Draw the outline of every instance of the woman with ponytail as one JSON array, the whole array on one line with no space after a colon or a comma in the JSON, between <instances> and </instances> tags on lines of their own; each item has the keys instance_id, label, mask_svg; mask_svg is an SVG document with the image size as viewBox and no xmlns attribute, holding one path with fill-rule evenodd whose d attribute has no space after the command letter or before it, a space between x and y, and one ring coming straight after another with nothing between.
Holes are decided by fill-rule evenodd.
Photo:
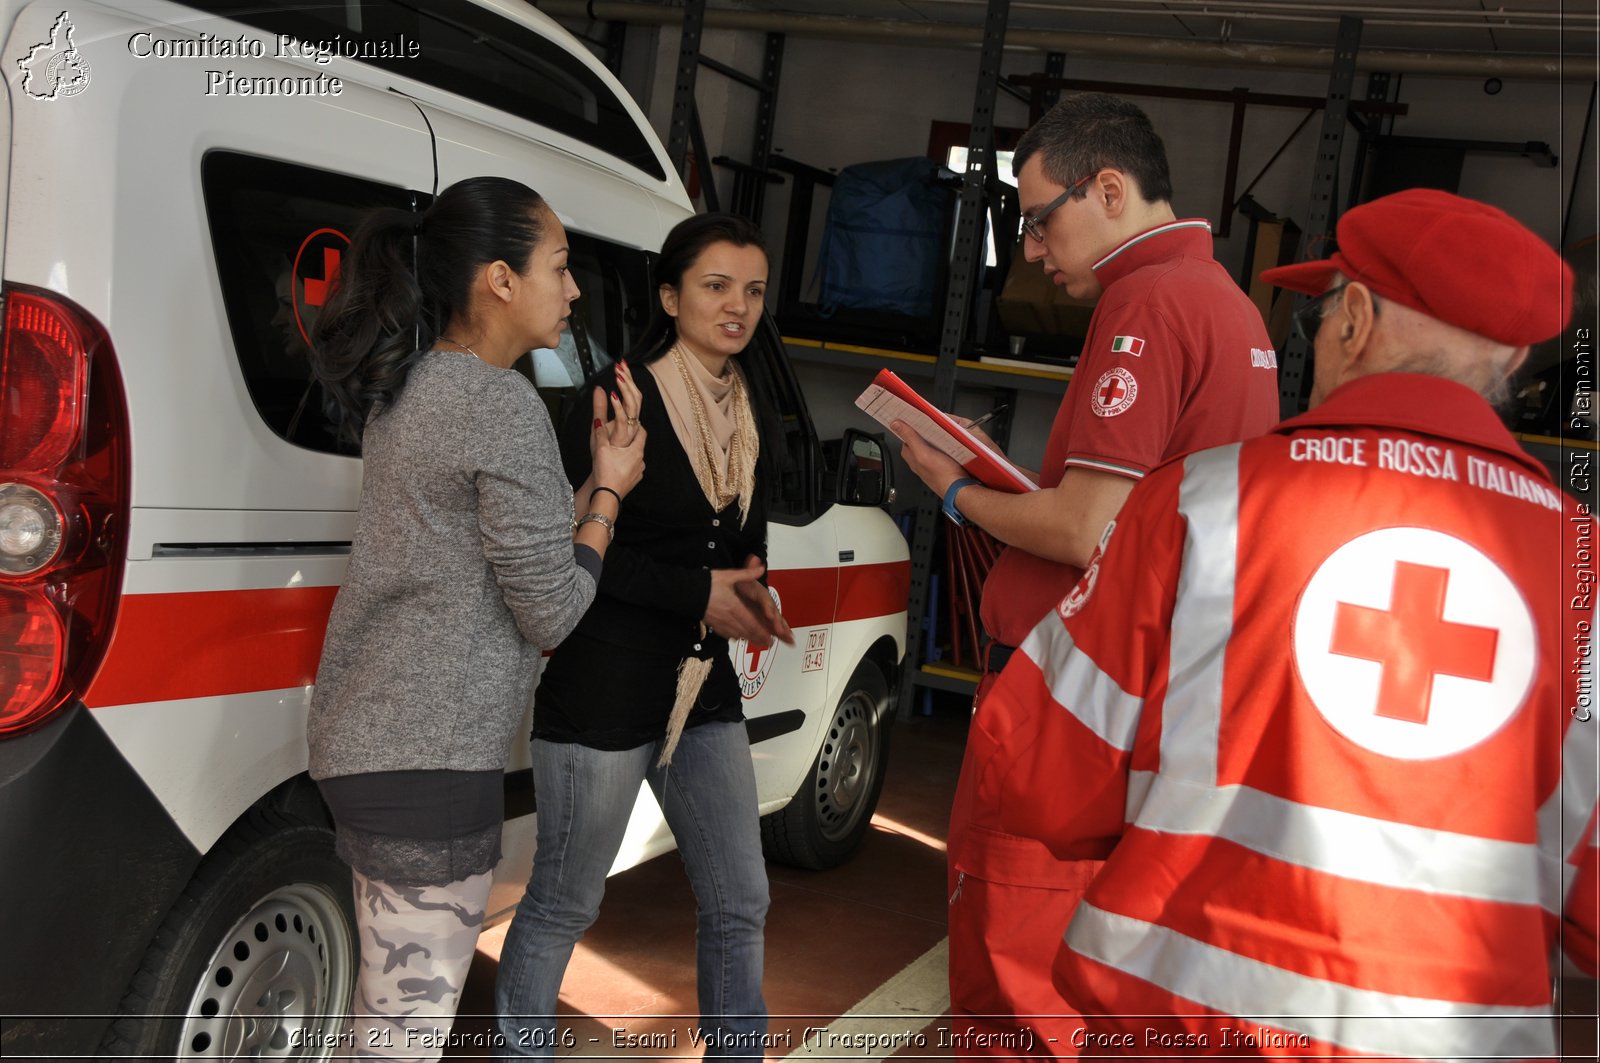
<instances>
[{"instance_id":1,"label":"woman with ponytail","mask_svg":"<svg viewBox=\"0 0 1600 1063\"><path fill-rule=\"evenodd\" d=\"M730 638L761 646L793 637L762 583L766 553L766 475L749 390L736 360L761 322L769 266L760 231L734 214L709 214L686 219L669 233L656 266L659 302L644 336L625 360L590 380L599 390L632 378L638 386L649 474L628 501L593 607L551 658L535 694L533 769L540 807L533 873L503 946L496 992L505 1052L512 1057L554 1055L556 998L574 945L594 919L642 782L648 782L676 839L696 896L700 1025L708 1058L763 1058L766 1011L761 989L767 884L759 834L757 795L739 683L728 654ZM583 412L575 410L564 422L560 448L570 482L592 475Z\"/></svg>"},{"instance_id":2,"label":"woman with ponytail","mask_svg":"<svg viewBox=\"0 0 1600 1063\"><path fill-rule=\"evenodd\" d=\"M493 868L499 858L506 759L537 675L541 651L565 639L591 604L623 499L641 478L646 434L638 425L640 394L627 374L618 375L612 397L597 389L586 404L585 443L592 468L575 493L562 474L554 430L535 390L511 365L531 348L556 347L578 290L568 271L566 231L537 193L512 180L479 177L452 185L423 213L377 211L361 225L314 337L314 368L365 459L361 498L348 572L332 608L308 722L310 769L335 819L338 853L352 865L361 957L354 997L352 1050L357 1058L439 1060L483 921Z\"/></svg>"}]
</instances>

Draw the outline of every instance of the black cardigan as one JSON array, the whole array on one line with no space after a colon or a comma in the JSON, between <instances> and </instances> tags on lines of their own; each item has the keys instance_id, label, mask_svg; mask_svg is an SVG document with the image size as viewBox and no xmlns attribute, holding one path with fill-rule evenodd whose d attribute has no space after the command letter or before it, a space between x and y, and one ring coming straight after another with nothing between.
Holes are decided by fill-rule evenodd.
<instances>
[{"instance_id":1,"label":"black cardigan","mask_svg":"<svg viewBox=\"0 0 1600 1063\"><path fill-rule=\"evenodd\" d=\"M647 433L644 477L623 502L593 605L548 662L535 694L534 736L552 741L574 742L600 749L628 749L662 737L674 698L678 663L691 656L715 662L687 724L743 720L742 696L723 635L699 635L709 596L711 569L742 567L750 554L766 559L766 505L760 476L747 520L741 529L737 500L719 513L707 502L673 427L653 376L646 366L633 364L633 377L642 395L640 422ZM592 392L597 385L615 391L613 371L609 366L590 378L575 396L558 434L567 479L575 486L586 480L591 472Z\"/></svg>"}]
</instances>

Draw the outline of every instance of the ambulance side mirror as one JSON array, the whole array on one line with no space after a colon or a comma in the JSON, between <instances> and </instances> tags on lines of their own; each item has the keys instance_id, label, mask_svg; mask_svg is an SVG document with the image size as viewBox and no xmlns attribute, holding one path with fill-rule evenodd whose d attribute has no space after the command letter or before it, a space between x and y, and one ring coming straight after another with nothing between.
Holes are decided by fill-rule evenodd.
<instances>
[{"instance_id":1,"label":"ambulance side mirror","mask_svg":"<svg viewBox=\"0 0 1600 1063\"><path fill-rule=\"evenodd\" d=\"M852 428L846 430L841 447L842 457L838 473L837 498L841 504L879 507L891 503L895 496L892 480L892 465L886 458L881 437Z\"/></svg>"}]
</instances>

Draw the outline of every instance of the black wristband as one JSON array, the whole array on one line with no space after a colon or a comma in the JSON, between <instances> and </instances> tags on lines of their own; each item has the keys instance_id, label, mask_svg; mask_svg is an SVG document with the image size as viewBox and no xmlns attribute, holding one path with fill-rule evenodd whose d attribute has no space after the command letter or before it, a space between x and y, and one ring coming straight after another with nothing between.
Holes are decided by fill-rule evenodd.
<instances>
[{"instance_id":1,"label":"black wristband","mask_svg":"<svg viewBox=\"0 0 1600 1063\"><path fill-rule=\"evenodd\" d=\"M602 485L594 488L591 492L589 502L592 506L594 497L597 493L604 492L610 494L616 499L619 511L622 503L622 496L614 490L608 487Z\"/></svg>"}]
</instances>

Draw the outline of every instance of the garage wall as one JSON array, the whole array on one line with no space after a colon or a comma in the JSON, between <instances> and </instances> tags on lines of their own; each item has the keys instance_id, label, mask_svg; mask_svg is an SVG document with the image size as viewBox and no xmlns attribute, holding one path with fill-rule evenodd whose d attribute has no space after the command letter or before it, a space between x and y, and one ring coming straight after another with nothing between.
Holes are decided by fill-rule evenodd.
<instances>
[{"instance_id":1,"label":"garage wall","mask_svg":"<svg viewBox=\"0 0 1600 1063\"><path fill-rule=\"evenodd\" d=\"M774 138L775 149L824 170L859 162L925 153L930 122L963 121L971 114L978 58L976 49L903 47L792 37L786 43ZM1412 112L1395 120L1394 132L1414 136L1548 142L1561 161L1558 168L1543 168L1519 156L1468 155L1460 191L1511 211L1553 243L1558 242L1585 120L1590 84L1507 80L1498 96L1483 92L1483 79L1409 76L1400 77L1399 96ZM1168 145L1179 213L1219 220L1231 111L1227 105L1137 96ZM1323 96L1329 78L1322 72L1253 67L1184 66L1068 57L1068 77ZM698 80L698 97L711 152L748 157L755 93L703 69ZM1304 220L1320 114L1312 119L1252 193L1267 209ZM1238 177L1242 192L1304 116L1304 112L1262 107L1249 110ZM630 48L653 36L656 54L644 108L665 137L679 40L676 28L630 30ZM758 33L709 29L703 36L702 53L752 72L759 71L764 37ZM1596 197L1580 194L1570 232L1574 239L1596 232ZM1029 48L1009 51L1002 64L1004 74L1040 72L1044 55ZM1026 126L1026 105L1001 94L996 117L1001 125ZM769 192L767 227L779 237L787 201L784 185ZM1243 257L1242 225L1233 238L1218 243L1218 259L1235 271ZM1594 176L1595 137L1585 149L1585 174ZM1354 156L1352 135L1344 152L1347 169ZM1365 75L1358 75L1355 96L1365 95Z\"/></svg>"},{"instance_id":2,"label":"garage wall","mask_svg":"<svg viewBox=\"0 0 1600 1063\"><path fill-rule=\"evenodd\" d=\"M827 170L865 161L925 154L931 121L965 122L972 110L978 61L977 48L907 47L791 37L786 41L773 147L795 159ZM1560 166L1543 168L1519 156L1467 155L1460 191L1511 212L1552 243L1559 242L1575 168L1583 175L1568 234L1573 241L1596 233L1596 136L1592 132L1582 160L1578 159L1591 85L1507 80L1496 96L1483 92L1483 78L1400 77L1398 97L1412 112L1393 123L1397 135L1550 143ZM1220 221L1231 110L1228 105L1136 96L1163 137L1172 166L1177 214ZM1329 80L1325 72L1249 67L1182 66L1069 57L1065 74L1074 78L1324 96ZM677 29L629 27L626 81L665 140L679 38ZM752 91L702 68L697 94L710 151L743 159L749 155L755 100ZM1251 193L1265 208L1304 223L1321 112L1309 121ZM825 438L864 420L849 404L865 382L853 371L804 365L801 370L809 404ZM1303 118L1306 112L1255 106L1247 114L1236 193L1244 191ZM1055 401L1023 394L1014 431L1014 456L1027 466L1039 463ZM708 30L702 38L702 53L747 71L759 71L765 37L753 32ZM778 262L788 208L788 185L770 187L763 222ZM1217 258L1237 277L1243 263L1247 223L1235 216L1232 237L1217 240ZM1042 71L1044 54L1019 48L1005 54L1004 74ZM1000 125L1025 126L1026 106L1001 93L995 118ZM957 395L958 412L987 410L989 395L980 391ZM1345 144L1341 202L1348 194L1356 141L1350 129ZM823 217L819 208L809 248L815 253ZM1365 97L1366 75L1357 75L1354 98ZM719 186L726 198L732 182L723 174Z\"/></svg>"}]
</instances>

